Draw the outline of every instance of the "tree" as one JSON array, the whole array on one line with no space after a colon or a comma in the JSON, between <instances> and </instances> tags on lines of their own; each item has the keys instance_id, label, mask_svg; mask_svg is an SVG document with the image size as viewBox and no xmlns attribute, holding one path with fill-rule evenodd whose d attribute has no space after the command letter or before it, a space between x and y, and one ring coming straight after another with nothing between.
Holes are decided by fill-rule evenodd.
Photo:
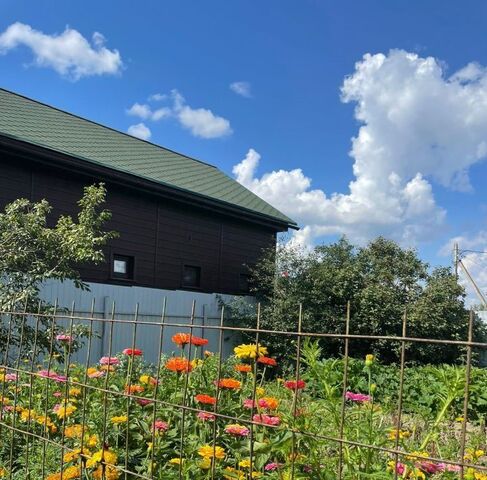
<instances>
[{"instance_id":1,"label":"tree","mask_svg":"<svg viewBox=\"0 0 487 480\"><path fill-rule=\"evenodd\" d=\"M464 303L465 293L448 267L430 270L429 265L421 260L415 250L403 248L393 241L380 237L363 247L354 246L345 237L330 245L317 246L310 252L287 246L281 246L265 253L260 263L250 272L253 291L261 305L261 329L297 331L298 305L302 304L302 332L342 334L345 328L346 305L350 302L350 332L354 334L384 336L401 336L403 316L407 315L407 332L409 336L449 340L467 339L468 314ZM407 360L419 363L455 362L460 360L463 349L457 346L422 344L407 345ZM383 340L350 340L350 355L361 357L374 351L385 362L398 362L400 343ZM260 336L282 359L290 360L295 354L295 343L291 336L275 335ZM240 324L255 328L255 312L244 311L239 303L229 305L230 315ZM343 350L343 340L323 338L319 343L326 356L336 356ZM485 337L485 327L476 318L474 331L477 341Z\"/></svg>"},{"instance_id":2,"label":"tree","mask_svg":"<svg viewBox=\"0 0 487 480\"><path fill-rule=\"evenodd\" d=\"M99 209L105 201L106 191L103 184L85 187L83 196L78 203L80 209L76 221L70 216L60 216L54 226L50 229L48 222L53 207L45 200L35 203L25 199L19 199L6 206L4 212L0 214L0 270L2 278L0 285L0 311L3 317L0 329L0 342L4 348L2 358L8 354L7 347L15 347L22 350L21 354L33 354L32 349L35 340L37 353L49 350L52 338L58 329L52 320L54 306L40 299L39 294L42 283L47 279L72 280L78 288L87 289L87 285L80 279L78 270L79 266L88 262L97 264L105 259L101 248L116 233L103 230L103 224L112 217L109 211ZM35 320L20 312L41 313Z\"/></svg>"}]
</instances>

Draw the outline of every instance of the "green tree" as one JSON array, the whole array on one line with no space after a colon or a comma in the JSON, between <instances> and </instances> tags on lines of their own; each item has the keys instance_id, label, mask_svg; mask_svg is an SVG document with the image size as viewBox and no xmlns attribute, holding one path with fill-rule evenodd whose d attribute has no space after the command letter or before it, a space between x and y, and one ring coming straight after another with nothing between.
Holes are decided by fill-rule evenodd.
<instances>
[{"instance_id":1,"label":"green tree","mask_svg":"<svg viewBox=\"0 0 487 480\"><path fill-rule=\"evenodd\" d=\"M380 237L363 247L354 246L345 237L330 245L317 246L311 252L283 246L265 253L261 262L252 270L251 281L253 292L261 304L261 329L296 331L298 322L298 305L302 304L302 332L341 334L345 328L346 305L349 301L351 313L350 334L382 336L401 336L403 316L407 314L407 332L408 336L449 340L467 339L468 312L464 303L465 293L448 267L430 270L429 265L421 260L415 250L403 248L393 241ZM463 352L462 347L434 344L418 343L407 346L407 361L429 363L455 362L460 360ZM384 340L350 340L350 355L360 357L372 352L378 354L385 363L398 361L400 344ZM273 352L286 361L295 356L295 342L290 336L276 335L261 335L261 339L271 346ZM255 328L255 313L242 307L242 303L234 302L229 305L230 315L239 324ZM320 345L325 355L334 357L342 351L343 341L328 337L321 340ZM485 328L476 318L474 331L477 341L485 337Z\"/></svg>"},{"instance_id":2,"label":"green tree","mask_svg":"<svg viewBox=\"0 0 487 480\"><path fill-rule=\"evenodd\" d=\"M83 196L78 203L80 209L76 221L70 216L60 216L53 227L48 227L52 208L46 200L35 203L25 199L19 199L6 206L4 212L0 214L0 271L2 278L0 282L0 312L2 312L2 321L0 325L0 340L2 347L0 362L7 353L7 343L11 353L17 348L16 356L22 342L22 354L30 354L35 339L37 352L48 351L53 336L58 328L52 322L53 305L41 300L39 296L41 284L47 279L56 279L61 281L72 280L78 288L87 289L87 285L79 277L78 266L91 262L97 264L104 260L102 247L116 233L103 230L103 224L112 217L109 211L101 209L106 197L106 191L103 184L85 187ZM35 321L21 312L42 313Z\"/></svg>"}]
</instances>

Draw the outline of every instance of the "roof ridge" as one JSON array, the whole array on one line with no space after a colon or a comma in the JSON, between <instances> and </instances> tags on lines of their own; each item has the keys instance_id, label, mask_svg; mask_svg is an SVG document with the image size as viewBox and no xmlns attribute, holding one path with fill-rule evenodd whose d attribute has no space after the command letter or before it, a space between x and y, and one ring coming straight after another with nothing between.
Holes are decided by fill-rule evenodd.
<instances>
[{"instance_id":1,"label":"roof ridge","mask_svg":"<svg viewBox=\"0 0 487 480\"><path fill-rule=\"evenodd\" d=\"M48 104L16 92L7 89L0 86L0 90L32 102L78 119L118 133L136 141L143 142L149 145L172 153L213 168L220 170L218 167L209 163L189 156L158 144L139 138L117 129L92 120L54 106Z\"/></svg>"}]
</instances>

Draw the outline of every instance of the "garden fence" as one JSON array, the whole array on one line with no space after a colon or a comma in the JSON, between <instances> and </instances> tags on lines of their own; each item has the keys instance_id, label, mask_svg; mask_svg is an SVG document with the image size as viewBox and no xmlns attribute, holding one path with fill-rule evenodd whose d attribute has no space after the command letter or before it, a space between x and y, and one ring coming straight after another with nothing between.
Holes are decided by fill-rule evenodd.
<instances>
[{"instance_id":1,"label":"garden fence","mask_svg":"<svg viewBox=\"0 0 487 480\"><path fill-rule=\"evenodd\" d=\"M4 336L0 352L0 477L11 479L171 479L268 478L272 479L421 478L442 474L446 478L487 479L485 451L485 419L471 419L472 351L485 351L487 344L472 341L473 312L470 316L467 339L459 340L408 337L407 315L403 320L401 336L354 335L349 306L343 317L343 333L307 332L302 330L303 306L297 307L295 331L276 331L262 328L261 307L257 304L254 328L226 323L224 307L219 318L202 325L194 303L186 319L167 317L164 301L159 320L140 319L137 305L131 318L119 318L114 304L108 318L96 318L94 304L89 315L79 315L74 305L70 311L55 309L51 314L22 311L0 311ZM404 411L407 375L407 345L416 343L460 346L466 351L460 389L453 393L455 402L463 397L461 413L456 420L435 413L426 430L415 430L414 413ZM367 392L350 392L351 341L385 342L400 349L400 362L397 368L397 396L393 407L383 408L375 401L374 386L369 379ZM339 363L340 381L335 383L328 398L302 362L306 340L342 341L343 353ZM293 369L280 373L284 379L272 375L273 362L260 344L263 334L294 339L296 348ZM241 352L239 360L221 355L226 337L238 338L242 333L253 338ZM157 344L160 355L145 365L139 346L142 341ZM103 358L93 348L99 330L105 331ZM86 331L81 347L76 353L74 339L81 326ZM176 341L175 352L163 351L169 337ZM368 357L364 373L375 360ZM444 399L445 412L452 402ZM386 437L375 435L382 430L388 433ZM127 328L131 334L127 345Z\"/></svg>"}]
</instances>

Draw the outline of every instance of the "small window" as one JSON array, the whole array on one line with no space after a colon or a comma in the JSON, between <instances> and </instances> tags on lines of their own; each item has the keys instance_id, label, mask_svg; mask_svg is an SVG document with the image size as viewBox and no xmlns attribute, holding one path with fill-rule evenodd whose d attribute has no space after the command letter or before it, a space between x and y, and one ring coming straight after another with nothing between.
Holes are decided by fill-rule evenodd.
<instances>
[{"instance_id":1,"label":"small window","mask_svg":"<svg viewBox=\"0 0 487 480\"><path fill-rule=\"evenodd\" d=\"M134 257L122 255L113 254L112 274L114 278L126 279L130 280L133 279L134 269Z\"/></svg>"},{"instance_id":2,"label":"small window","mask_svg":"<svg viewBox=\"0 0 487 480\"><path fill-rule=\"evenodd\" d=\"M249 275L247 274L240 274L239 277L239 291L243 293L248 293L249 291Z\"/></svg>"},{"instance_id":3,"label":"small window","mask_svg":"<svg viewBox=\"0 0 487 480\"><path fill-rule=\"evenodd\" d=\"M199 288L201 279L201 267L198 266L184 265L183 270L182 286L192 288Z\"/></svg>"}]
</instances>

